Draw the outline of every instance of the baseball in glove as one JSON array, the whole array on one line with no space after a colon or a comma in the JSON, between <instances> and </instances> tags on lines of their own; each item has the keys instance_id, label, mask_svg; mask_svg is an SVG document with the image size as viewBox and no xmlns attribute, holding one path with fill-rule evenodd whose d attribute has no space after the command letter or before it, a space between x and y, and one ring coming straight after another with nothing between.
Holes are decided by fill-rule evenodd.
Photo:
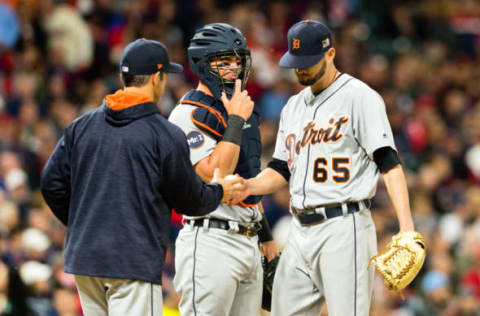
<instances>
[{"instance_id":1,"label":"baseball in glove","mask_svg":"<svg viewBox=\"0 0 480 316\"><path fill-rule=\"evenodd\" d=\"M273 286L274 278L277 267L279 262L280 256L277 256L269 262L266 257L262 257L262 264L264 273L263 284L262 308L268 311L272 310L271 309L271 305Z\"/></svg>"},{"instance_id":2,"label":"baseball in glove","mask_svg":"<svg viewBox=\"0 0 480 316\"><path fill-rule=\"evenodd\" d=\"M387 249L381 253L371 258L368 267L373 264L383 276L385 285L391 290L400 291L410 284L420 270L424 262L426 256L425 243L422 236L417 232L400 232L392 237L392 241L387 245ZM400 293L402 297L404 296Z\"/></svg>"}]
</instances>

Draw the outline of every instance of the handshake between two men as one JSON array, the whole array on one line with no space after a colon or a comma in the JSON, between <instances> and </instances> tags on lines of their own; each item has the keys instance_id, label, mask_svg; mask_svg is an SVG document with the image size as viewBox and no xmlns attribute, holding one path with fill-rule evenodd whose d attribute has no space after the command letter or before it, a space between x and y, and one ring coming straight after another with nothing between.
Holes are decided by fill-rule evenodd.
<instances>
[{"instance_id":1,"label":"handshake between two men","mask_svg":"<svg viewBox=\"0 0 480 316\"><path fill-rule=\"evenodd\" d=\"M223 197L221 201L222 203L226 203L230 206L238 203L245 199L249 194L249 192L246 180L237 174L233 175L229 175L222 177L218 168L215 168L214 175L210 183L217 183L221 185L223 189Z\"/></svg>"}]
</instances>

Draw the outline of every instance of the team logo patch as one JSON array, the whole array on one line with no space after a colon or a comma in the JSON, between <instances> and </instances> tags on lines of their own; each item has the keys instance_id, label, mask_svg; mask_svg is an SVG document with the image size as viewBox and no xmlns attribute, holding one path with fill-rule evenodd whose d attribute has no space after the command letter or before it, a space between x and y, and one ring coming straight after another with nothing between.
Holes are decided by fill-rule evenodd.
<instances>
[{"instance_id":1,"label":"team logo patch","mask_svg":"<svg viewBox=\"0 0 480 316\"><path fill-rule=\"evenodd\" d=\"M322 48L326 48L326 47L330 46L330 40L331 39L327 38L323 40L322 43Z\"/></svg>"},{"instance_id":2,"label":"team logo patch","mask_svg":"<svg viewBox=\"0 0 480 316\"><path fill-rule=\"evenodd\" d=\"M198 148L204 144L205 138L203 134L197 131L192 131L187 134L187 141L190 148Z\"/></svg>"},{"instance_id":3,"label":"team logo patch","mask_svg":"<svg viewBox=\"0 0 480 316\"><path fill-rule=\"evenodd\" d=\"M296 38L293 39L292 47L295 51L296 50L300 49L300 39Z\"/></svg>"},{"instance_id":4,"label":"team logo patch","mask_svg":"<svg viewBox=\"0 0 480 316\"><path fill-rule=\"evenodd\" d=\"M251 124L250 124L246 122L245 122L242 128L242 130L244 130L250 128L251 128Z\"/></svg>"}]
</instances>

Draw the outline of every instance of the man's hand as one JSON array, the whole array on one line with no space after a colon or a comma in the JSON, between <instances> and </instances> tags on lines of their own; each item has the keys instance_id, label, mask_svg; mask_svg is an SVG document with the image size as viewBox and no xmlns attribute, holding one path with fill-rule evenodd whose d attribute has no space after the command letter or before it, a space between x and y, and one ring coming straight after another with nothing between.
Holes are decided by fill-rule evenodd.
<instances>
[{"instance_id":1,"label":"man's hand","mask_svg":"<svg viewBox=\"0 0 480 316\"><path fill-rule=\"evenodd\" d=\"M211 183L217 183L221 185L223 189L223 194L222 203L227 203L232 200L234 196L240 194L238 193L246 190L245 179L237 175L229 175L224 178L220 177L220 172L218 168L214 169L214 174Z\"/></svg>"},{"instance_id":2,"label":"man's hand","mask_svg":"<svg viewBox=\"0 0 480 316\"><path fill-rule=\"evenodd\" d=\"M251 99L246 90L241 91L241 80L237 79L235 82L235 89L231 99L229 100L224 92L222 92L221 100L224 106L227 111L228 115L236 115L242 117L246 122L250 117L254 107L254 103Z\"/></svg>"},{"instance_id":3,"label":"man's hand","mask_svg":"<svg viewBox=\"0 0 480 316\"><path fill-rule=\"evenodd\" d=\"M239 186L238 190L236 190L231 199L228 203L229 206L235 205L241 202L247 198L250 194L250 192L248 188L247 181L243 181L241 189Z\"/></svg>"},{"instance_id":4,"label":"man's hand","mask_svg":"<svg viewBox=\"0 0 480 316\"><path fill-rule=\"evenodd\" d=\"M268 262L269 262L279 255L279 253L274 241L272 240L273 241L264 242L260 244L260 249L263 255L267 258Z\"/></svg>"}]
</instances>

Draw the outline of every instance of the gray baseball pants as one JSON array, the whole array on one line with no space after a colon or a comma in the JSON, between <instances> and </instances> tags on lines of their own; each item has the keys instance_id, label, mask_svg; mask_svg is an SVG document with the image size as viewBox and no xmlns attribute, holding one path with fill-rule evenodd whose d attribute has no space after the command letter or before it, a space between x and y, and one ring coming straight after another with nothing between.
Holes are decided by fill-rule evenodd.
<instances>
[{"instance_id":1,"label":"gray baseball pants","mask_svg":"<svg viewBox=\"0 0 480 316\"><path fill-rule=\"evenodd\" d=\"M124 316L128 315L143 316L162 316L163 308L163 302L161 285L148 282L124 279L95 277L80 275L75 275L76 283L80 298L83 311L85 316Z\"/></svg>"},{"instance_id":2,"label":"gray baseball pants","mask_svg":"<svg viewBox=\"0 0 480 316\"><path fill-rule=\"evenodd\" d=\"M369 258L377 254L377 245L375 228L369 209L364 209L359 212L329 219L316 225L303 226L294 218L291 224L291 228L287 243L281 257L275 276L272 298L272 316L291 316L295 315L310 316L318 316L326 302L329 316L368 316L371 298L374 273L374 267L367 268Z\"/></svg>"},{"instance_id":3,"label":"gray baseball pants","mask_svg":"<svg viewBox=\"0 0 480 316\"><path fill-rule=\"evenodd\" d=\"M176 242L176 251L175 258L176 274L174 280L175 289L181 297L179 305L179 309L182 316L260 316L263 281L263 273L258 245L258 237L249 237L225 230L213 228L193 227L187 224L180 232Z\"/></svg>"}]
</instances>

